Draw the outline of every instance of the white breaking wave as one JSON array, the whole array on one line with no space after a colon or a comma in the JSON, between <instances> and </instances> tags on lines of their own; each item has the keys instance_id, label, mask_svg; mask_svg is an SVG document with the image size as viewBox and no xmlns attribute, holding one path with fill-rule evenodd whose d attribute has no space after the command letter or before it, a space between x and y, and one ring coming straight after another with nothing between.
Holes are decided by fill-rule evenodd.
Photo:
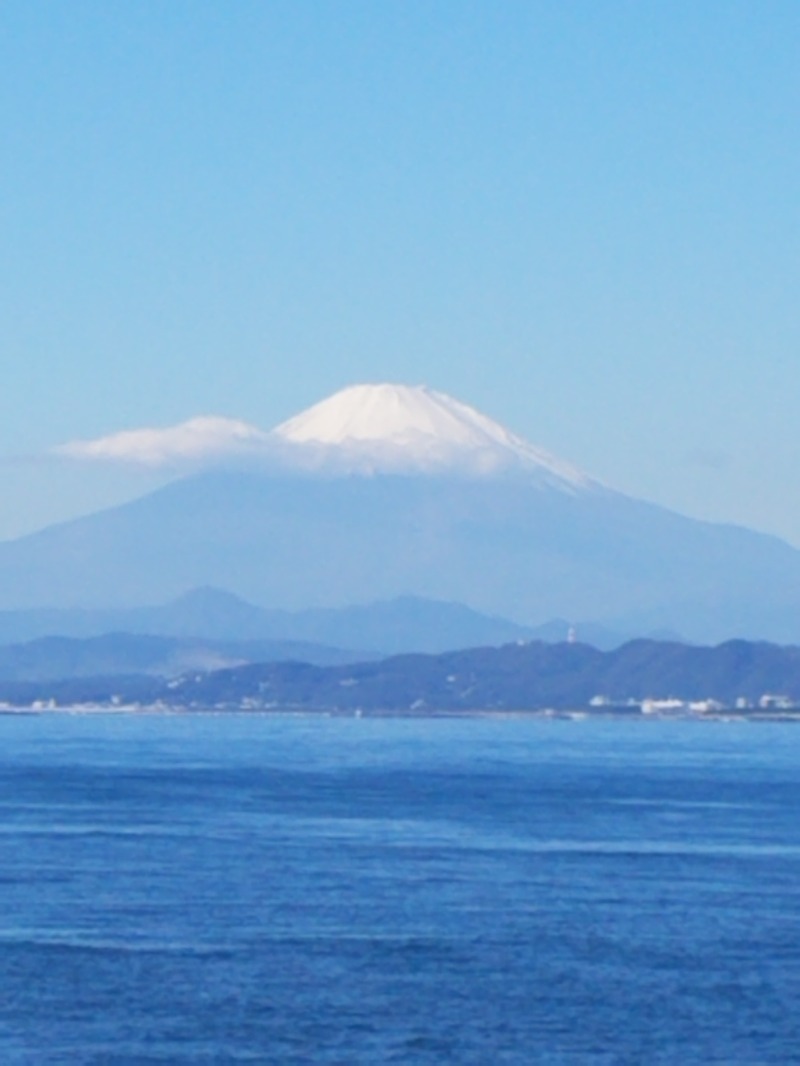
<instances>
[{"instance_id":1,"label":"white breaking wave","mask_svg":"<svg viewBox=\"0 0 800 1066\"><path fill-rule=\"evenodd\" d=\"M570 464L529 443L475 409L443 393L421 386L377 384L349 386L267 432L247 423L219 417L198 417L172 427L136 429L96 439L67 443L54 450L71 459L124 462L148 467L194 468L238 461L260 462L290 469L369 475L385 473L432 474L451 472L478 477L508 471L522 472L542 483L570 492L598 484Z\"/></svg>"}]
</instances>

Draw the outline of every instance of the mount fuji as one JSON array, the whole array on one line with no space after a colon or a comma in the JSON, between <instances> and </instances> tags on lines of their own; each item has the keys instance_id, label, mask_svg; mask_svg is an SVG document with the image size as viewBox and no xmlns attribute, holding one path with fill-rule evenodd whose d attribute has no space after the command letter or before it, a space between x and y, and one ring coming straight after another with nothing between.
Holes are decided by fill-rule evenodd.
<instances>
[{"instance_id":1,"label":"mount fuji","mask_svg":"<svg viewBox=\"0 0 800 1066\"><path fill-rule=\"evenodd\" d=\"M63 452L80 459L157 463L190 471L157 491L132 502L0 544L0 607L106 607L161 602L197 586L214 585L265 605L292 609L350 604L410 595L463 603L531 625L556 617L595 621L628 631L671 628L700 641L736 636L800 641L800 553L779 539L740 528L698 521L618 492L519 437L467 405L429 388L380 384L348 387L269 431L222 419L200 419L166 430L145 430L65 446Z\"/></svg>"}]
</instances>

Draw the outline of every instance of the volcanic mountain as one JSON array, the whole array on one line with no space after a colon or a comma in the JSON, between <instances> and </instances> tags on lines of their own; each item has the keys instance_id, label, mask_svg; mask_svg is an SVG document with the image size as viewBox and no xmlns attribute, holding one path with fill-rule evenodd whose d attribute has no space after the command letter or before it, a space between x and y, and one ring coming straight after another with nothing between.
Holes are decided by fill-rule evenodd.
<instances>
[{"instance_id":1,"label":"volcanic mountain","mask_svg":"<svg viewBox=\"0 0 800 1066\"><path fill-rule=\"evenodd\" d=\"M193 473L133 502L0 545L0 607L128 605L162 601L202 585L217 586L264 605L287 608L338 605L411 595L462 602L482 611L533 624L558 616L646 630L668 626L694 639L713 640L734 636L800 640L800 553L778 539L739 528L697 521L617 492L517 436L474 409L429 388L394 385L358 385L340 392L266 433L236 422L236 439L246 439L248 451L237 459L229 450L215 468ZM180 441L181 426L167 432Z\"/></svg>"}]
</instances>

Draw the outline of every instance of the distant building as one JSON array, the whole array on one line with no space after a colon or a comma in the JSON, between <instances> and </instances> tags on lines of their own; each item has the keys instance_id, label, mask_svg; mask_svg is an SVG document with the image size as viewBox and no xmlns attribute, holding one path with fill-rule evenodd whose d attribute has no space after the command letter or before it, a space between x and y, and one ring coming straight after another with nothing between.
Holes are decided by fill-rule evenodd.
<instances>
[{"instance_id":1,"label":"distant building","mask_svg":"<svg viewBox=\"0 0 800 1066\"><path fill-rule=\"evenodd\" d=\"M653 699L649 698L641 701L641 712L644 714L656 714L681 713L687 711L688 705L685 701L673 698L663 699Z\"/></svg>"},{"instance_id":2,"label":"distant building","mask_svg":"<svg viewBox=\"0 0 800 1066\"><path fill-rule=\"evenodd\" d=\"M721 711L725 709L725 704L717 700L709 698L703 700L693 701L689 703L689 710L694 713L712 713Z\"/></svg>"},{"instance_id":3,"label":"distant building","mask_svg":"<svg viewBox=\"0 0 800 1066\"><path fill-rule=\"evenodd\" d=\"M760 709L786 709L794 706L796 702L786 695L764 694L759 698L758 705Z\"/></svg>"}]
</instances>

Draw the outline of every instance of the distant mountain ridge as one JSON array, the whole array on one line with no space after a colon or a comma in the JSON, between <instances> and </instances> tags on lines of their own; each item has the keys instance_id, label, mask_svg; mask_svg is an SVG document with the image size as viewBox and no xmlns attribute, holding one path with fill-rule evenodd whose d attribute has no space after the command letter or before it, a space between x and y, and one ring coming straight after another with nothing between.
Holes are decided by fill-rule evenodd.
<instances>
[{"instance_id":1,"label":"distant mountain ridge","mask_svg":"<svg viewBox=\"0 0 800 1066\"><path fill-rule=\"evenodd\" d=\"M228 592L209 587L190 591L170 603L158 606L110 610L56 610L0 611L0 643L31 640L47 636L96 637L113 632L212 641L293 641L330 648L341 646L350 650L350 660L366 653L437 652L478 645L497 645L517 640L544 639L559 641L567 638L569 623L557 620L540 627L523 627L502 618L487 616L458 603L443 603L416 597L399 597L393 600L347 607L292 612L260 608ZM581 627L581 636L601 647L622 643L625 637L597 627Z\"/></svg>"}]
</instances>

